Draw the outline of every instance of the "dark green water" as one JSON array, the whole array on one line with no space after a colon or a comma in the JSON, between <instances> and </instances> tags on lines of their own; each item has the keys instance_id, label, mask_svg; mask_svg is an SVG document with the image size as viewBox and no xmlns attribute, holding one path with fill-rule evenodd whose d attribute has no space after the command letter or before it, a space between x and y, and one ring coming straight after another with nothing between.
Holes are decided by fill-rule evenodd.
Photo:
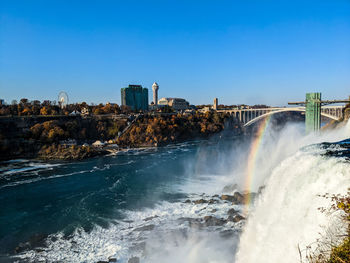
<instances>
[{"instance_id":1,"label":"dark green water","mask_svg":"<svg viewBox=\"0 0 350 263\"><path fill-rule=\"evenodd\" d=\"M78 228L88 234L97 227L108 229L116 222L126 221L130 220L128 213L152 209L161 202L166 202L172 204L185 200L192 192L205 192L205 181L211 182L212 178L225 172L232 165L231 161L222 154L225 149L231 149L233 145L232 139L218 142L192 142L155 149L131 151L113 156L101 157L79 162L63 163L44 163L26 160L18 160L1 164L0 179L0 251L2 261L14 255L16 247L19 254L29 251L35 251L35 247L45 247L49 236L59 233L69 240ZM195 184L198 174L207 174L207 178L201 178L203 189L200 184ZM181 187L193 184L197 186L191 190ZM218 162L224 167L219 169Z\"/></svg>"}]
</instances>

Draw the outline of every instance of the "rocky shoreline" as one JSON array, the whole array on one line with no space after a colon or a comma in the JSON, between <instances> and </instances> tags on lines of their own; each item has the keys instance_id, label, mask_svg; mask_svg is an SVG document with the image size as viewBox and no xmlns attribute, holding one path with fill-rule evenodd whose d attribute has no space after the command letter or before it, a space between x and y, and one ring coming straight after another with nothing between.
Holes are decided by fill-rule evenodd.
<instances>
[{"instance_id":1,"label":"rocky shoreline","mask_svg":"<svg viewBox=\"0 0 350 263\"><path fill-rule=\"evenodd\" d=\"M121 235L120 239L131 238L134 244L130 249L128 258L120 258L115 255L106 255L104 260L102 257L94 262L98 263L109 263L113 262L128 263L142 263L142 258L147 254L146 249L146 240L142 238L136 238L142 233L147 236L151 233L157 235L159 229L163 224L167 224L170 220L181 228L185 227L190 231L208 231L217 232L224 240L229 239L238 234L241 230L246 220L246 216L242 213L245 200L245 198L256 198L256 193L241 193L237 191L229 194L201 195L190 196L182 201L180 205L188 206L192 209L198 211L194 213L195 217L181 216L180 213L178 218L163 218L162 214L147 215L138 222L129 219L124 221L126 224L125 228L129 231L125 236ZM45 253L48 239L52 241L53 237L38 234L34 236L26 242L20 243L14 250L14 254L13 258L19 262L23 262L21 255L27 251L31 250L38 254ZM188 234L184 233L185 237Z\"/></svg>"},{"instance_id":2,"label":"rocky shoreline","mask_svg":"<svg viewBox=\"0 0 350 263\"><path fill-rule=\"evenodd\" d=\"M210 205L218 204L223 202L229 204L233 206L243 206L246 198L256 198L257 193L241 193L237 191L232 194L227 194L208 196L204 196L200 199L192 200L188 199L183 202L195 206L206 206L204 209L210 208L210 212L213 215L207 215L201 218L183 217L178 218L177 220L179 224L184 224L188 225L192 229L196 229L203 230L213 228L213 227L218 228L222 227L228 224L240 224L245 223L246 217L242 215L241 209L229 208L226 213L226 217L214 215L219 210L214 208L212 210ZM95 263L125 262L130 263L138 263L142 262L141 257L132 255L127 261L118 261L116 257L109 257L105 260L100 260ZM157 227L153 224L147 224L132 230L138 232L148 231L152 231ZM234 233L235 229L227 230L220 230L220 236L224 238L231 238ZM146 223L154 219L158 219L157 215L143 219ZM141 246L143 251L146 247Z\"/></svg>"}]
</instances>

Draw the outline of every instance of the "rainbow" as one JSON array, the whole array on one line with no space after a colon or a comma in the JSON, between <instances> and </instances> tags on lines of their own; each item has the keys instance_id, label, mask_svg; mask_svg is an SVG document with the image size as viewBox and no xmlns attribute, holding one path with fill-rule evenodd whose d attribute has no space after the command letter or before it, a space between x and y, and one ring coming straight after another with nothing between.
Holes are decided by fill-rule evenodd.
<instances>
[{"instance_id":1,"label":"rainbow","mask_svg":"<svg viewBox=\"0 0 350 263\"><path fill-rule=\"evenodd\" d=\"M262 143L264 135L267 129L269 122L271 118L271 115L269 115L261 122L258 128L258 130L254 139L251 145L250 151L248 157L247 167L246 169L245 178L244 189L249 193L251 193L252 185L255 173L256 165L256 161L260 147ZM248 213L248 209L251 202L251 198L250 194L246 194L244 197L245 213L246 215Z\"/></svg>"}]
</instances>

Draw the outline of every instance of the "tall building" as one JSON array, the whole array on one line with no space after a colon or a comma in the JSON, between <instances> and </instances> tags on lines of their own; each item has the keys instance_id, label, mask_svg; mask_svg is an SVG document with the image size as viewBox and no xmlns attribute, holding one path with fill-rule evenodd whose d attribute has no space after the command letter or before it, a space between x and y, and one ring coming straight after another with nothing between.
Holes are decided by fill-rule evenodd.
<instances>
[{"instance_id":1,"label":"tall building","mask_svg":"<svg viewBox=\"0 0 350 263\"><path fill-rule=\"evenodd\" d=\"M148 89L144 88L140 85L129 85L128 87L124 88L121 89L121 105L129 106L131 109L136 111L141 110L148 110Z\"/></svg>"},{"instance_id":2,"label":"tall building","mask_svg":"<svg viewBox=\"0 0 350 263\"><path fill-rule=\"evenodd\" d=\"M159 86L155 81L152 86L153 94L153 101L154 105L158 105L158 92Z\"/></svg>"},{"instance_id":3,"label":"tall building","mask_svg":"<svg viewBox=\"0 0 350 263\"><path fill-rule=\"evenodd\" d=\"M218 98L215 98L214 101L213 105L213 109L216 110L218 109Z\"/></svg>"}]
</instances>

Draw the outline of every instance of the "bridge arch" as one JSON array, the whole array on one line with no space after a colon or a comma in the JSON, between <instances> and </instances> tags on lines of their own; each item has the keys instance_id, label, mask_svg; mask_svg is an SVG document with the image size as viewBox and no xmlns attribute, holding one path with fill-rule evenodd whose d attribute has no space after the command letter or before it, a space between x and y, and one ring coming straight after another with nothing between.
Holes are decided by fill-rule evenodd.
<instances>
[{"instance_id":1,"label":"bridge arch","mask_svg":"<svg viewBox=\"0 0 350 263\"><path fill-rule=\"evenodd\" d=\"M262 119L270 115L271 115L284 112L305 112L305 108L284 108L286 109L282 109L268 112L257 117L249 121L242 126L246 127L249 126ZM338 118L329 114L321 112L321 116L323 116L334 120L338 120Z\"/></svg>"}]
</instances>

